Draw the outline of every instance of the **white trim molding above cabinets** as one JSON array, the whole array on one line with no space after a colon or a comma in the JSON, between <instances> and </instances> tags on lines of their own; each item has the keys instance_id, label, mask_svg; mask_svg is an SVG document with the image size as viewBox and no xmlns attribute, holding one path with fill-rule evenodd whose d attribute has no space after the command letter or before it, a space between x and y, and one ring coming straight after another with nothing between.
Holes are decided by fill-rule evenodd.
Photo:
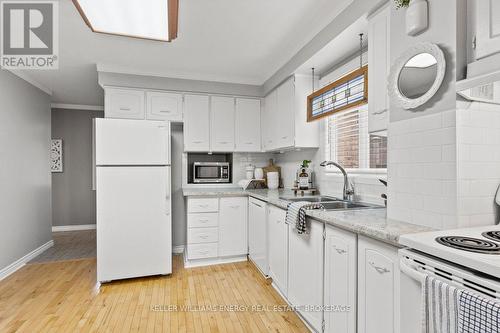
<instances>
[{"instance_id":1,"label":"white trim molding above cabinets","mask_svg":"<svg viewBox=\"0 0 500 333\"><path fill-rule=\"evenodd\" d=\"M369 119L368 124L370 133L387 130L389 122L389 113L388 80L390 65L390 14L391 6L388 4L369 17L368 30L369 37L368 42L368 86L369 96L368 101Z\"/></svg>"},{"instance_id":2,"label":"white trim molding above cabinets","mask_svg":"<svg viewBox=\"0 0 500 333\"><path fill-rule=\"evenodd\" d=\"M311 92L311 77L304 75L294 75L287 80L266 96L264 102L264 110L262 118L262 143L264 151L272 151L287 150L297 148L319 148L319 122L307 122L307 97Z\"/></svg>"},{"instance_id":3,"label":"white trim molding above cabinets","mask_svg":"<svg viewBox=\"0 0 500 333\"><path fill-rule=\"evenodd\" d=\"M105 104L104 109L106 118L135 119L162 120L166 120L176 122L182 122L182 100L183 96L181 93L157 91L147 91L138 89L115 87L105 87Z\"/></svg>"}]
</instances>

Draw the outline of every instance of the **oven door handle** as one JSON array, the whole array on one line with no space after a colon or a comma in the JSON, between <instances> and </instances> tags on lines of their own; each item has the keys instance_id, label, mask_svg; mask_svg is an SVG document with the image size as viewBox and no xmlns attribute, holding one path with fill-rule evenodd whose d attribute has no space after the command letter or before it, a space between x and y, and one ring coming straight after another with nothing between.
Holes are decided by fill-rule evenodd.
<instances>
[{"instance_id":1,"label":"oven door handle","mask_svg":"<svg viewBox=\"0 0 500 333\"><path fill-rule=\"evenodd\" d=\"M406 263L404 259L400 259L400 271L406 275L421 283L423 283L424 282L427 275L426 273L421 272L414 267L412 267Z\"/></svg>"}]
</instances>

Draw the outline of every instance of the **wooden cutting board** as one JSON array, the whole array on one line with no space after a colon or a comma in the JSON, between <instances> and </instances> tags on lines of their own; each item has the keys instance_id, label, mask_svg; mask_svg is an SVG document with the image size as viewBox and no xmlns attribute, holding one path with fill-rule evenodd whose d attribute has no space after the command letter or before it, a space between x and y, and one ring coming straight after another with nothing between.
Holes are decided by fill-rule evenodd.
<instances>
[{"instance_id":1,"label":"wooden cutting board","mask_svg":"<svg viewBox=\"0 0 500 333\"><path fill-rule=\"evenodd\" d=\"M263 169L264 179L267 186L267 173L270 172L278 172L279 176L278 175L280 186L281 188L281 167L278 166L274 164L274 160L272 159L269 160L269 165L265 167L261 168Z\"/></svg>"}]
</instances>

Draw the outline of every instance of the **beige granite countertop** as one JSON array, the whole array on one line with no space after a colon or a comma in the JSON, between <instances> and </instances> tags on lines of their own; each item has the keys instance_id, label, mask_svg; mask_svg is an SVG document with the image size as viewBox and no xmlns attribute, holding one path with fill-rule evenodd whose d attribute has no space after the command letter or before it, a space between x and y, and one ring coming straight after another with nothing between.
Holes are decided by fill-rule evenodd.
<instances>
[{"instance_id":1,"label":"beige granite countertop","mask_svg":"<svg viewBox=\"0 0 500 333\"><path fill-rule=\"evenodd\" d=\"M398 243L401 235L421 232L432 231L431 228L388 219L386 216L386 209L382 208L377 208L373 209L368 209L329 211L315 210L307 212L307 216L317 221L381 241L397 247L404 247ZM188 197L193 196L248 196L256 198L286 210L288 202L279 198L284 197L293 196L293 192L289 190L244 190L240 188L231 187L233 188L195 188L183 189L183 194Z\"/></svg>"}]
</instances>

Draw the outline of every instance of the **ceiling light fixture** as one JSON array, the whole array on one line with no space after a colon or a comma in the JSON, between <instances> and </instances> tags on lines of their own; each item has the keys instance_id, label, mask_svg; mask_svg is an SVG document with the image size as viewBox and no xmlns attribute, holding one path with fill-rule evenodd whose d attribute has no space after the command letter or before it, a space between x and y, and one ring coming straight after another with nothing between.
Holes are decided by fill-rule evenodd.
<instances>
[{"instance_id":1,"label":"ceiling light fixture","mask_svg":"<svg viewBox=\"0 0 500 333\"><path fill-rule=\"evenodd\" d=\"M93 32L145 39L169 42L177 38L178 22L178 0L72 0L84 20Z\"/></svg>"}]
</instances>

